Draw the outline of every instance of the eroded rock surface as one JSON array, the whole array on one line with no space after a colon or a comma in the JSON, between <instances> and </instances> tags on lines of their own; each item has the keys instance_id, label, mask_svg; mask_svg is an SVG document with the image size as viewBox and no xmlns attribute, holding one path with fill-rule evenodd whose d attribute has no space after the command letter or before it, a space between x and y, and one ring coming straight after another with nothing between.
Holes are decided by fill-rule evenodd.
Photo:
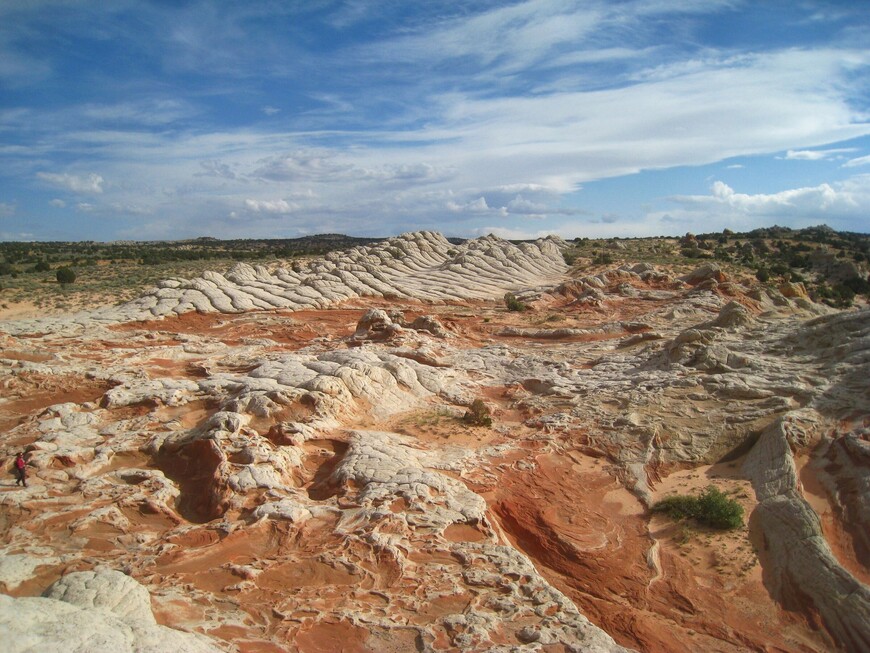
<instances>
[{"instance_id":1,"label":"eroded rock surface","mask_svg":"<svg viewBox=\"0 0 870 653\"><path fill-rule=\"evenodd\" d=\"M3 454L26 450L30 473L26 490L6 480L0 492L0 620L51 649L63 637L83 650L372 651L792 651L865 650L868 646L868 570L870 311L834 311L713 267L675 270L638 263L569 277L556 238L518 246L490 237L455 247L437 234L420 233L325 258L299 269L271 271L242 266L227 274L172 280L130 304L66 318L3 323ZM652 503L670 493L698 490L712 483L747 510L746 526L728 533L694 532L648 511ZM493 426L469 426L462 418L475 398L485 401ZM533 310L511 314L500 299L510 291ZM102 640L73 639L91 631Z\"/></svg>"},{"instance_id":2,"label":"eroded rock surface","mask_svg":"<svg viewBox=\"0 0 870 653\"><path fill-rule=\"evenodd\" d=\"M14 599L0 594L0 632L3 636L3 648L10 653L37 651L52 653L111 651L137 653L163 653L170 650L179 653L219 653L222 649L203 636L179 631L156 624L147 590L129 577L117 571L100 570L69 574L56 582L40 597L25 597Z\"/></svg>"}]
</instances>

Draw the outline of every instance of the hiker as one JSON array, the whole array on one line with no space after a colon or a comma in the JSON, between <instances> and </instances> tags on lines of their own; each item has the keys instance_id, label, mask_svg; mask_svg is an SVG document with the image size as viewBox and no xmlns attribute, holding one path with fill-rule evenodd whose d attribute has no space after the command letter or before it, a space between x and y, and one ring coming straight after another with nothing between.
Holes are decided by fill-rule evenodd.
<instances>
[{"instance_id":1,"label":"hiker","mask_svg":"<svg viewBox=\"0 0 870 653\"><path fill-rule=\"evenodd\" d=\"M17 476L16 485L22 485L27 488L26 475L26 463L23 452L19 452L14 463L14 470Z\"/></svg>"}]
</instances>

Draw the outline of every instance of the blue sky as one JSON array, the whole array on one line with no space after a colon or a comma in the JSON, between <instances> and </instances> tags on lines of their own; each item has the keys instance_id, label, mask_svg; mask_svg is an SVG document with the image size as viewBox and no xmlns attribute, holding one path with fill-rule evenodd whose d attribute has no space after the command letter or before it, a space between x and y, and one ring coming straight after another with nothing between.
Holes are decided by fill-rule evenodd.
<instances>
[{"instance_id":1,"label":"blue sky","mask_svg":"<svg viewBox=\"0 0 870 653\"><path fill-rule=\"evenodd\" d=\"M644 236L752 228L775 224L797 227L825 223L838 230L870 232L870 0L835 2L706 0L533 1L251 0L245 2L162 0L0 0L0 240L86 240L291 237L324 232L384 236L425 228L468 237L491 233L516 239L554 233L567 237Z\"/></svg>"}]
</instances>

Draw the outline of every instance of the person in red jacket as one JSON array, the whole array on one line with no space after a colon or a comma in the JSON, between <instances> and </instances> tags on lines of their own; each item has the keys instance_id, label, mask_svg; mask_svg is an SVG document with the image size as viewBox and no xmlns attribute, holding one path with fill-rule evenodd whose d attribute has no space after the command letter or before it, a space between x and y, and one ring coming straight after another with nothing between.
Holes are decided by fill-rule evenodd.
<instances>
[{"instance_id":1,"label":"person in red jacket","mask_svg":"<svg viewBox=\"0 0 870 653\"><path fill-rule=\"evenodd\" d=\"M17 476L16 485L22 485L27 488L26 475L26 463L23 452L22 452L17 455L14 464L15 472Z\"/></svg>"}]
</instances>

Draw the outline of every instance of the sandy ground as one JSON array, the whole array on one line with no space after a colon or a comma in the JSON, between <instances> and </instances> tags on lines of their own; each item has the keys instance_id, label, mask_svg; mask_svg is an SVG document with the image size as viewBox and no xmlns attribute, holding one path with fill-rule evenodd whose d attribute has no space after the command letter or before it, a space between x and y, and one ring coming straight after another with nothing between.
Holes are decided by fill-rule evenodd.
<instances>
[{"instance_id":1,"label":"sandy ground","mask_svg":"<svg viewBox=\"0 0 870 653\"><path fill-rule=\"evenodd\" d=\"M5 302L0 307L0 321L5 320L24 319L44 316L45 312L40 308L31 302Z\"/></svg>"}]
</instances>

